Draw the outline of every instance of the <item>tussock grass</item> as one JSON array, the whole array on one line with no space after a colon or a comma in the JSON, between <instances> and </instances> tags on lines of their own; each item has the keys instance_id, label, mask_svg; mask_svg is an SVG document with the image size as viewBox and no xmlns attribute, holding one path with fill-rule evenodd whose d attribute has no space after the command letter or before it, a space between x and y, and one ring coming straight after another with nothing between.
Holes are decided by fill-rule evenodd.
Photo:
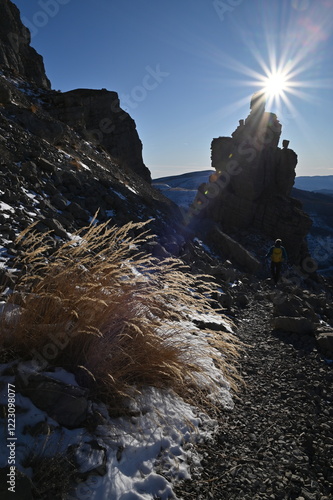
<instances>
[{"instance_id":1,"label":"tussock grass","mask_svg":"<svg viewBox=\"0 0 333 500\"><path fill-rule=\"evenodd\" d=\"M146 229L146 223L130 223L120 228L94 223L74 234L71 241L63 243L57 250L51 249L47 235L42 235L29 228L19 236L19 243L24 250L19 264L23 270L8 305L20 298L22 309L15 322L5 321L4 314L0 324L0 341L3 349L9 348L24 359L45 359L45 365L60 366L83 376L84 382L97 396L114 405L123 397L132 397L142 386L169 387L189 400L198 400L215 387L216 382L205 369L203 360L213 360L234 388L238 373L235 368L239 347L233 334L205 330L206 341L199 344L189 332L199 333L192 323L183 323L193 312L216 313L211 306L211 295L217 286L206 277L192 276L179 260L173 259L158 262L150 255L140 252L139 248L152 237Z\"/></svg>"}]
</instances>

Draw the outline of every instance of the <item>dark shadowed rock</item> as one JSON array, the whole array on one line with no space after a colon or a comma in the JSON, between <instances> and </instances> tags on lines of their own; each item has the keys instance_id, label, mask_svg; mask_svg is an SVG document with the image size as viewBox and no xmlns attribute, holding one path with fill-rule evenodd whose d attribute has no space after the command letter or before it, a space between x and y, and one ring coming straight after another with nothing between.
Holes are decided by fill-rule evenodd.
<instances>
[{"instance_id":1,"label":"dark shadowed rock","mask_svg":"<svg viewBox=\"0 0 333 500\"><path fill-rule=\"evenodd\" d=\"M206 237L213 250L224 255L226 259L231 259L233 263L243 270L250 273L255 273L258 269L260 265L259 261L238 242L220 230L218 226L216 225L208 232Z\"/></svg>"},{"instance_id":2,"label":"dark shadowed rock","mask_svg":"<svg viewBox=\"0 0 333 500\"><path fill-rule=\"evenodd\" d=\"M213 139L211 147L212 166L217 171L210 176L209 182L200 186L198 194L191 208L193 214L209 218L219 224L224 232L231 233L242 230L259 232L272 239L281 238L286 246L290 259L298 262L308 256L305 238L312 224L311 219L303 212L301 203L289 196L294 183L297 154L288 147L289 141L283 141L283 148L278 147L282 127L276 115L265 111L265 104L261 94L254 96L251 102L251 112L245 120L240 120L240 124L230 137L221 137Z\"/></svg>"},{"instance_id":3,"label":"dark shadowed rock","mask_svg":"<svg viewBox=\"0 0 333 500\"><path fill-rule=\"evenodd\" d=\"M80 445L75 445L70 448L75 456L75 460L78 465L79 471L82 474L86 475L94 473L102 476L106 474L107 470L107 452L106 448L102 446L95 440L91 441L78 444Z\"/></svg>"},{"instance_id":4,"label":"dark shadowed rock","mask_svg":"<svg viewBox=\"0 0 333 500\"><path fill-rule=\"evenodd\" d=\"M306 318L314 323L319 322L318 316L312 306L306 300L295 295L285 295L283 301L274 303L273 312L275 317L281 316L296 317L302 317Z\"/></svg>"},{"instance_id":5,"label":"dark shadowed rock","mask_svg":"<svg viewBox=\"0 0 333 500\"><path fill-rule=\"evenodd\" d=\"M67 240L68 236L65 230L59 221L55 219L43 218L39 223L43 224L49 229L57 236L61 238Z\"/></svg>"},{"instance_id":6,"label":"dark shadowed rock","mask_svg":"<svg viewBox=\"0 0 333 500\"><path fill-rule=\"evenodd\" d=\"M328 326L324 327L322 327L317 331L316 335L316 339L318 347L321 353L327 358L333 360L333 329Z\"/></svg>"},{"instance_id":7,"label":"dark shadowed rock","mask_svg":"<svg viewBox=\"0 0 333 500\"><path fill-rule=\"evenodd\" d=\"M38 373L19 371L16 378L16 385L20 393L30 398L33 403L39 408L43 410L52 418L60 424L70 428L79 426L86 418L88 409L87 390L79 387L63 383L59 381Z\"/></svg>"},{"instance_id":8,"label":"dark shadowed rock","mask_svg":"<svg viewBox=\"0 0 333 500\"><path fill-rule=\"evenodd\" d=\"M306 318L301 317L280 316L273 318L272 325L275 330L282 330L286 332L291 332L299 334L305 334L305 335L314 333L315 327L314 323L310 320Z\"/></svg>"},{"instance_id":9,"label":"dark shadowed rock","mask_svg":"<svg viewBox=\"0 0 333 500\"><path fill-rule=\"evenodd\" d=\"M18 75L40 87L50 89L50 83L46 75L42 57L30 46L31 38L29 30L22 24L18 8L9 0L2 0L0 3L0 68Z\"/></svg>"},{"instance_id":10,"label":"dark shadowed rock","mask_svg":"<svg viewBox=\"0 0 333 500\"><path fill-rule=\"evenodd\" d=\"M12 94L10 86L3 78L0 78L0 104L4 105L10 103L12 98Z\"/></svg>"},{"instance_id":11,"label":"dark shadowed rock","mask_svg":"<svg viewBox=\"0 0 333 500\"><path fill-rule=\"evenodd\" d=\"M93 143L103 146L113 159L123 167L132 169L144 179L150 183L151 177L148 168L144 165L142 157L142 144L139 138L134 120L124 111L120 107L118 93L106 90L77 89L67 92L54 94L50 100L51 104L49 112L58 119L78 131Z\"/></svg>"}]
</instances>

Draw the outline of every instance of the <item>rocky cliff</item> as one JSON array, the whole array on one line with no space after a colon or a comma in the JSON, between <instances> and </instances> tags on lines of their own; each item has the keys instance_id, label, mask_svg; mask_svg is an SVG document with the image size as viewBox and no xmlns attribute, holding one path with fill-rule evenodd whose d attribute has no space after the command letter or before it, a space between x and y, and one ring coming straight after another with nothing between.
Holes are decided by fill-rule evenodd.
<instances>
[{"instance_id":1,"label":"rocky cliff","mask_svg":"<svg viewBox=\"0 0 333 500\"><path fill-rule=\"evenodd\" d=\"M150 248L155 255L168 255L166 247L172 243L174 248L180 248L183 242L174 229L181 220L180 213L175 205L130 168L120 164L104 149L82 137L75 129L56 119L48 112L42 100L50 94L35 88L20 78L10 78L0 75L0 243L1 248L0 259L6 261L15 257L16 253L15 240L17 235L35 221L37 230L43 232L53 231L55 237L67 240L73 232L87 225L98 211L97 220L102 223L111 220L112 224L121 225L130 221L138 222L151 219L150 230L158 236Z\"/></svg>"},{"instance_id":2,"label":"rocky cliff","mask_svg":"<svg viewBox=\"0 0 333 500\"><path fill-rule=\"evenodd\" d=\"M38 232L47 233L51 231L55 241L70 239L72 233L90 223L96 213L98 221L120 226L130 221L139 222L151 219L150 230L157 236L149 244L149 251L158 257L177 255L185 240L176 233L177 225L181 223L181 215L176 205L151 186L149 170L143 165L141 153L142 146L133 119L120 108L117 93L104 90L76 90L64 93L50 90L41 57L29 46L30 36L20 21L18 9L9 1L5 0L0 3L0 234L0 285L4 283L11 285L15 277L8 271L19 250L14 242L18 234L34 222ZM18 40L13 47L10 40Z\"/></svg>"},{"instance_id":3,"label":"rocky cliff","mask_svg":"<svg viewBox=\"0 0 333 500\"><path fill-rule=\"evenodd\" d=\"M18 8L9 0L1 0L0 5L0 68L4 71L19 75L39 87L49 89L51 84L46 75L42 57L30 46L31 38L29 30L22 24Z\"/></svg>"},{"instance_id":4,"label":"rocky cliff","mask_svg":"<svg viewBox=\"0 0 333 500\"><path fill-rule=\"evenodd\" d=\"M53 117L58 123L57 128L67 125L80 134L85 139L106 150L114 162L124 169L130 168L143 178L147 183L151 181L150 171L144 164L142 157L142 144L139 138L134 120L125 112L121 109L117 93L103 90L78 89L64 93L52 91L50 83L46 75L42 57L30 46L31 38L29 30L22 24L19 11L15 5L9 0L2 0L0 4L0 69L4 76L23 79L25 83L35 87L35 96L39 95L39 101L38 106L49 114L48 130ZM11 91L9 83L2 82L0 98L2 102L10 102ZM33 133L39 128L34 117L21 116L25 126ZM55 137L53 128L50 135ZM27 115L21 111L21 115Z\"/></svg>"},{"instance_id":5,"label":"rocky cliff","mask_svg":"<svg viewBox=\"0 0 333 500\"><path fill-rule=\"evenodd\" d=\"M105 90L76 89L65 93L52 94L49 98L48 110L55 117L76 130L89 141L101 146L110 154L114 161L122 166L133 170L149 183L151 181L150 170L143 164L142 153L142 145L137 132L135 123L128 113L121 109L117 93Z\"/></svg>"},{"instance_id":6,"label":"rocky cliff","mask_svg":"<svg viewBox=\"0 0 333 500\"><path fill-rule=\"evenodd\" d=\"M307 255L305 238L311 226L311 220L302 210L301 203L290 196L294 182L297 159L296 153L288 147L290 141L283 141L283 148L278 147L282 127L276 115L265 111L265 101L263 94L257 93L252 97L249 116L244 120L240 120L239 125L230 137L221 137L213 139L211 147L212 166L217 172L210 177L209 182L200 186L198 195L191 210L217 223L225 232L232 234L241 231L258 232L273 239L282 238L292 260L298 261Z\"/></svg>"}]
</instances>

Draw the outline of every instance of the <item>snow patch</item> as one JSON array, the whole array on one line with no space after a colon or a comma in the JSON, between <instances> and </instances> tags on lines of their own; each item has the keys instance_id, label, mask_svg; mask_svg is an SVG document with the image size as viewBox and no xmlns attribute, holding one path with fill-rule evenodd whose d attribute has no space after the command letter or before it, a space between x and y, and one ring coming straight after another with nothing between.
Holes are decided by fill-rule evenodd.
<instances>
[{"instance_id":1,"label":"snow patch","mask_svg":"<svg viewBox=\"0 0 333 500\"><path fill-rule=\"evenodd\" d=\"M15 212L14 208L9 205L8 204L4 202L0 202L0 208L1 212L3 212L7 211L8 212L15 213ZM10 217L6 214L4 214L6 218Z\"/></svg>"}]
</instances>

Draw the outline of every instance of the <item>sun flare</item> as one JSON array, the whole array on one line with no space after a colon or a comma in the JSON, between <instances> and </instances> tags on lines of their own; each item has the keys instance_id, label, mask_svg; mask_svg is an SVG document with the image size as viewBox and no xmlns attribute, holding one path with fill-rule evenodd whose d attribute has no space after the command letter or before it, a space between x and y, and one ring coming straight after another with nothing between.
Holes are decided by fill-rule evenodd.
<instances>
[{"instance_id":1,"label":"sun flare","mask_svg":"<svg viewBox=\"0 0 333 500\"><path fill-rule=\"evenodd\" d=\"M285 73L277 71L271 73L266 77L264 81L264 85L263 89L267 97L277 97L283 95L284 91L288 90L288 79Z\"/></svg>"}]
</instances>

